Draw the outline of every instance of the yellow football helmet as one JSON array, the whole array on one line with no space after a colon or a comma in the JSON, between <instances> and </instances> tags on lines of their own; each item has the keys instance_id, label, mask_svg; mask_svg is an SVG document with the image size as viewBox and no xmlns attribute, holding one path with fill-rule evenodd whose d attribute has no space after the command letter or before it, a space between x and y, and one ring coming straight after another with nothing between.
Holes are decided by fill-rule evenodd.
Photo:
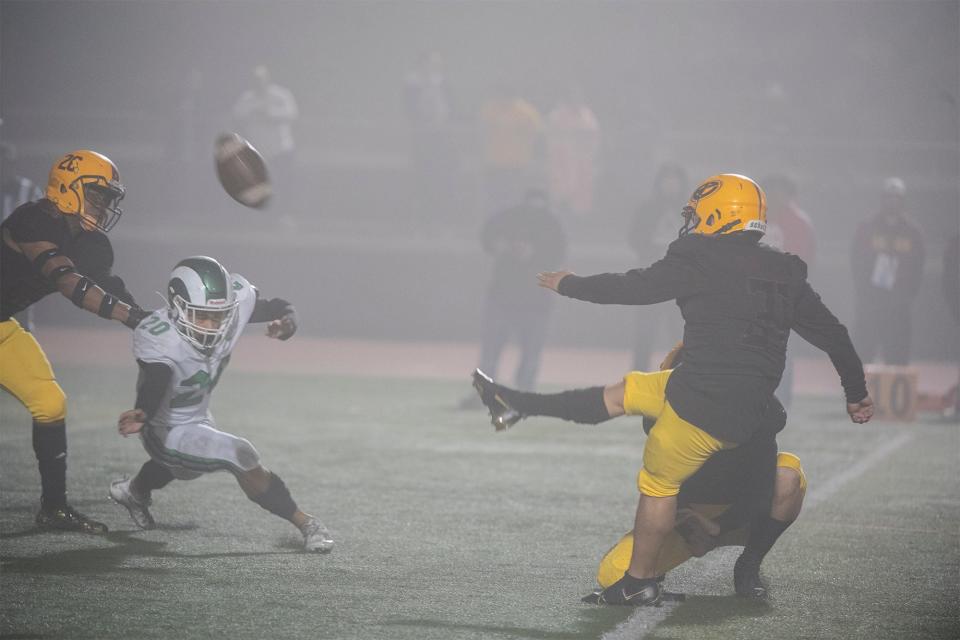
<instances>
[{"instance_id":1,"label":"yellow football helmet","mask_svg":"<svg viewBox=\"0 0 960 640\"><path fill-rule=\"evenodd\" d=\"M737 174L720 174L708 178L699 185L682 211L684 222L679 234L696 233L711 235L727 234L742 231L754 231L764 234L766 230L766 216L767 204L766 195L757 183L748 177Z\"/></svg>"},{"instance_id":2,"label":"yellow football helmet","mask_svg":"<svg viewBox=\"0 0 960 640\"><path fill-rule=\"evenodd\" d=\"M49 173L46 198L53 202L63 214L79 216L82 225L86 230L98 229L107 233L116 223L122 214L119 204L126 192L120 180L117 168L109 158L90 150L77 150L65 154L54 163Z\"/></svg>"}]
</instances>

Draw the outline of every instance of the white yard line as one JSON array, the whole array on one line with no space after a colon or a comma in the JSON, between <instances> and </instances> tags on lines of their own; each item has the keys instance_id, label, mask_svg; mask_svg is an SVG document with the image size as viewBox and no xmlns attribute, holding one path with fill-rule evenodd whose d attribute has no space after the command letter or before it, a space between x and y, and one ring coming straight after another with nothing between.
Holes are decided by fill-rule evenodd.
<instances>
[{"instance_id":1,"label":"white yard line","mask_svg":"<svg viewBox=\"0 0 960 640\"><path fill-rule=\"evenodd\" d=\"M914 431L903 431L894 438L885 441L854 464L843 471L833 476L808 493L804 501L804 507L808 509L826 501L845 485L854 480L879 463L892 453L910 442L916 436ZM640 640L652 631L682 603L669 603L656 608L638 608L625 620L612 630L602 635L600 640ZM727 547L711 553L708 560L700 562L705 571L698 575L697 590L709 591L721 587L730 580L728 567L732 565L733 555L739 555L739 550Z\"/></svg>"}]
</instances>

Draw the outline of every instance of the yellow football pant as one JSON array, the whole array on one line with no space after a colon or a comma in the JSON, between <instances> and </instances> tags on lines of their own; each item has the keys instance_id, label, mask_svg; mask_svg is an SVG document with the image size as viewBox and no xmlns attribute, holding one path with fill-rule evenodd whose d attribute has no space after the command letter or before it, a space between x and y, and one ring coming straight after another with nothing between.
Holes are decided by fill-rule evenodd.
<instances>
[{"instance_id":1,"label":"yellow football pant","mask_svg":"<svg viewBox=\"0 0 960 640\"><path fill-rule=\"evenodd\" d=\"M676 496L682 483L691 476L716 452L737 446L720 440L678 416L665 397L665 388L672 369L650 373L642 372L631 372L624 377L625 388L623 405L626 413L632 415L640 414L657 419L646 440L643 456L643 467L638 474L637 483L639 490L645 495L656 497Z\"/></svg>"},{"instance_id":2,"label":"yellow football pant","mask_svg":"<svg viewBox=\"0 0 960 640\"><path fill-rule=\"evenodd\" d=\"M633 531L626 533L603 557L598 567L597 580L600 587L606 588L621 578L629 567L633 550ZM675 529L665 539L656 566L655 575L662 575L686 561L692 556L682 536ZM782 452L778 454L777 466L793 469L799 473L802 490L806 490L807 482L798 457L791 453ZM718 546L741 546L746 543L747 529L746 526L725 533L721 537ZM716 518L731 505L690 504L690 508L710 519Z\"/></svg>"},{"instance_id":3,"label":"yellow football pant","mask_svg":"<svg viewBox=\"0 0 960 640\"><path fill-rule=\"evenodd\" d=\"M66 395L57 382L50 364L41 347L32 335L24 330L14 318L0 323L0 385L13 395L28 409L36 423L51 423L66 419Z\"/></svg>"}]
</instances>

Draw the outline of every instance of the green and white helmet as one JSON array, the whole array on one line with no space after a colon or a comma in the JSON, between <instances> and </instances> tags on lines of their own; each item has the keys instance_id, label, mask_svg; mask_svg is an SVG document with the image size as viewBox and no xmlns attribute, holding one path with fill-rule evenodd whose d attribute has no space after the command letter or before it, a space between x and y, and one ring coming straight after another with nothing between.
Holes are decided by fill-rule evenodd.
<instances>
[{"instance_id":1,"label":"green and white helmet","mask_svg":"<svg viewBox=\"0 0 960 640\"><path fill-rule=\"evenodd\" d=\"M193 256L180 261L172 271L167 289L167 298L170 316L178 333L187 341L201 351L210 351L225 339L232 327L238 304L228 273L217 260L204 256Z\"/></svg>"}]
</instances>

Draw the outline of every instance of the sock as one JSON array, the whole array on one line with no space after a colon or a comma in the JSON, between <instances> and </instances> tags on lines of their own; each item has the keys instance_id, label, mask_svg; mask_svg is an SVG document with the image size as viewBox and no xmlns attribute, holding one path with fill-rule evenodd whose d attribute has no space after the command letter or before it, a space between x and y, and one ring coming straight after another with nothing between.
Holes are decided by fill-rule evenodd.
<instances>
[{"instance_id":1,"label":"sock","mask_svg":"<svg viewBox=\"0 0 960 640\"><path fill-rule=\"evenodd\" d=\"M267 489L263 494L249 498L254 502L266 510L280 517L292 522L293 515L298 509L298 508L284 482L275 474L271 472L271 478Z\"/></svg>"},{"instance_id":2,"label":"sock","mask_svg":"<svg viewBox=\"0 0 960 640\"><path fill-rule=\"evenodd\" d=\"M48 509L57 509L66 506L66 467L67 447L65 427L65 422L61 420L54 423L33 423L33 447L37 458L41 481L42 492L41 503L42 507Z\"/></svg>"},{"instance_id":3,"label":"sock","mask_svg":"<svg viewBox=\"0 0 960 640\"><path fill-rule=\"evenodd\" d=\"M775 520L768 515L759 519L751 526L749 536L742 555L745 561L750 561L759 564L785 530L793 523Z\"/></svg>"},{"instance_id":4,"label":"sock","mask_svg":"<svg viewBox=\"0 0 960 640\"><path fill-rule=\"evenodd\" d=\"M519 391L501 387L498 392L511 406L525 416L536 415L555 417L574 422L588 424L596 424L611 419L603 398L603 387L595 387L566 391L554 394L542 394Z\"/></svg>"},{"instance_id":5,"label":"sock","mask_svg":"<svg viewBox=\"0 0 960 640\"><path fill-rule=\"evenodd\" d=\"M141 469L131 483L131 490L143 498L149 499L152 491L160 489L164 487L175 479L172 473L168 468L152 459L142 465Z\"/></svg>"}]
</instances>

